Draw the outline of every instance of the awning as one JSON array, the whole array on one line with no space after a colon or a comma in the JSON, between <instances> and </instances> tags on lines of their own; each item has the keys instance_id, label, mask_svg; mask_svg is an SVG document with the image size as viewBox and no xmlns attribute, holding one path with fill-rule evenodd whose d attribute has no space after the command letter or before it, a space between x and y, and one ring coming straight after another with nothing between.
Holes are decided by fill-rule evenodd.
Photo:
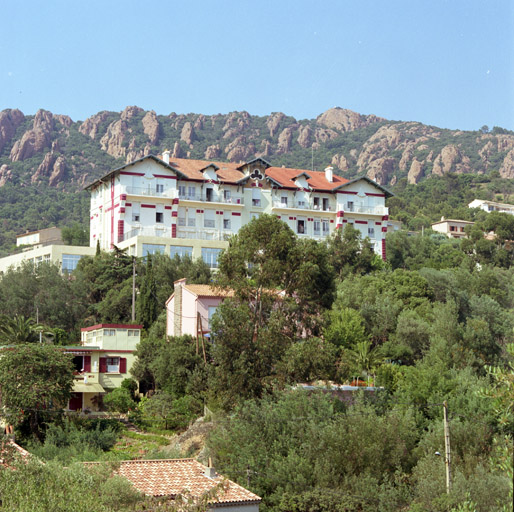
<instances>
[{"instance_id":1,"label":"awning","mask_svg":"<svg viewBox=\"0 0 514 512\"><path fill-rule=\"evenodd\" d=\"M75 382L73 388L73 392L78 393L105 393L105 390L100 384L96 383L90 383L86 384L83 382Z\"/></svg>"}]
</instances>

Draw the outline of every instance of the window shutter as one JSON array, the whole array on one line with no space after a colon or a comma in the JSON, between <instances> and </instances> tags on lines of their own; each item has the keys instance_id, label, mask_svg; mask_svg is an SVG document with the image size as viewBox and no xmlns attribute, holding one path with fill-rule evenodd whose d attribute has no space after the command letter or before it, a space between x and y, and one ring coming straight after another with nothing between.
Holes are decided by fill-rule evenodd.
<instances>
[{"instance_id":1,"label":"window shutter","mask_svg":"<svg viewBox=\"0 0 514 512\"><path fill-rule=\"evenodd\" d=\"M84 356L83 361L84 372L91 372L91 356Z\"/></svg>"},{"instance_id":2,"label":"window shutter","mask_svg":"<svg viewBox=\"0 0 514 512\"><path fill-rule=\"evenodd\" d=\"M107 358L102 358L102 356L99 360L99 369L100 373L106 373L107 371Z\"/></svg>"},{"instance_id":3,"label":"window shutter","mask_svg":"<svg viewBox=\"0 0 514 512\"><path fill-rule=\"evenodd\" d=\"M127 372L126 367L126 358L120 358L120 362L119 371L121 373L125 373Z\"/></svg>"}]
</instances>

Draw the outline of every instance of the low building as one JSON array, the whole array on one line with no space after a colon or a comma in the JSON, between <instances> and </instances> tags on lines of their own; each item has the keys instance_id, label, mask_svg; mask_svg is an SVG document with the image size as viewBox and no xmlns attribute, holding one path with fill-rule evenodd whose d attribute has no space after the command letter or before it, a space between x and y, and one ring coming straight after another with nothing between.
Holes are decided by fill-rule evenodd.
<instances>
[{"instance_id":1,"label":"low building","mask_svg":"<svg viewBox=\"0 0 514 512\"><path fill-rule=\"evenodd\" d=\"M64 243L62 239L61 229L56 227L52 227L36 231L28 232L16 236L16 243L17 247L24 246L32 246L33 249L38 246L53 245L63 245Z\"/></svg>"},{"instance_id":2,"label":"low building","mask_svg":"<svg viewBox=\"0 0 514 512\"><path fill-rule=\"evenodd\" d=\"M468 204L468 208L478 208L489 213L495 211L512 215L514 215L514 205L484 200L475 199L475 200Z\"/></svg>"},{"instance_id":3,"label":"low building","mask_svg":"<svg viewBox=\"0 0 514 512\"><path fill-rule=\"evenodd\" d=\"M446 219L443 216L440 221L432 224L431 226L432 230L443 234L450 238L466 238L467 236L465 230L466 227L474 224L474 222L462 220Z\"/></svg>"},{"instance_id":4,"label":"low building","mask_svg":"<svg viewBox=\"0 0 514 512\"><path fill-rule=\"evenodd\" d=\"M75 380L73 388L73 393L68 405L68 410L84 410L99 411L102 401L102 395L115 388L120 387L123 380L130 377L130 370L135 360L134 352L140 340L142 325L116 324L100 324L94 326L81 329L81 345L65 347L66 352L73 355L73 361L75 368Z\"/></svg>"},{"instance_id":5,"label":"low building","mask_svg":"<svg viewBox=\"0 0 514 512\"><path fill-rule=\"evenodd\" d=\"M94 256L96 252L96 248L92 247L78 246L73 246L58 244L44 245L46 244L35 244L34 247L19 253L10 255L0 259L0 274L5 272L10 268L17 268L25 262L28 262L37 265L44 262L58 265L63 273L72 272L76 267L79 260L84 256Z\"/></svg>"},{"instance_id":6,"label":"low building","mask_svg":"<svg viewBox=\"0 0 514 512\"><path fill-rule=\"evenodd\" d=\"M187 284L186 278L174 282L174 292L166 302L167 322L167 336L174 336L188 335L195 336L200 333L205 334L210 334L210 325L211 319L217 308L224 299L233 295L232 292L220 289L209 285L197 284Z\"/></svg>"},{"instance_id":7,"label":"low building","mask_svg":"<svg viewBox=\"0 0 514 512\"><path fill-rule=\"evenodd\" d=\"M120 462L116 474L125 477L135 488L146 496L168 498L175 499L180 494L200 499L208 493L214 493L215 496L208 499L209 509L219 512L258 512L261 498L238 484L227 479L220 475L211 467L207 467L192 459L163 459L161 460L132 460ZM99 463L84 463L89 467Z\"/></svg>"}]
</instances>

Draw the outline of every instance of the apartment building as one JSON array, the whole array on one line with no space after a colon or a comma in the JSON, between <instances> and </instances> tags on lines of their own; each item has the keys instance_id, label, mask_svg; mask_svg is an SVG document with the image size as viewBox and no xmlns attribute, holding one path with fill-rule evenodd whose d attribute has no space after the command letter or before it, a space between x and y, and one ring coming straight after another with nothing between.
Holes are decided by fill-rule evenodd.
<instances>
[{"instance_id":1,"label":"apartment building","mask_svg":"<svg viewBox=\"0 0 514 512\"><path fill-rule=\"evenodd\" d=\"M475 200L469 203L468 206L470 208L478 208L489 213L495 211L509 214L514 216L514 205L484 200L475 199Z\"/></svg>"},{"instance_id":2,"label":"apartment building","mask_svg":"<svg viewBox=\"0 0 514 512\"><path fill-rule=\"evenodd\" d=\"M376 252L385 258L385 237L389 218L385 200L393 194L367 177L348 180L335 175L330 167L323 172L272 166L261 158L242 163L226 163L174 158L166 150L161 157L148 156L112 171L87 187L91 194L90 225L90 246L95 247L98 242L103 250L110 250L114 245L137 257L155 253L201 258L213 268L217 266L219 252L228 245L227 240L253 218L265 213L274 215L286 222L299 237L308 237L321 240L337 229L349 223L359 230L363 238L369 237Z\"/></svg>"},{"instance_id":3,"label":"apartment building","mask_svg":"<svg viewBox=\"0 0 514 512\"><path fill-rule=\"evenodd\" d=\"M451 219L445 219L443 216L440 221L432 224L431 226L432 230L443 234L450 238L466 238L467 236L465 230L466 226L473 225L474 223L470 221L459 220Z\"/></svg>"}]
</instances>

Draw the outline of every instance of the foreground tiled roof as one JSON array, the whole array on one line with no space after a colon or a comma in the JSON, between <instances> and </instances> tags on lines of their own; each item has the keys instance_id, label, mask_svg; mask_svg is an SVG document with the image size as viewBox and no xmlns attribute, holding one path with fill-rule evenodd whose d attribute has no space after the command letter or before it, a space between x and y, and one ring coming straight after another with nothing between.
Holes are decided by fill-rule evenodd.
<instances>
[{"instance_id":1,"label":"foreground tiled roof","mask_svg":"<svg viewBox=\"0 0 514 512\"><path fill-rule=\"evenodd\" d=\"M232 297L235 293L231 290L225 290L215 287L209 285L199 284L187 284L183 287L192 293L200 297Z\"/></svg>"},{"instance_id":2,"label":"foreground tiled roof","mask_svg":"<svg viewBox=\"0 0 514 512\"><path fill-rule=\"evenodd\" d=\"M333 174L333 182L329 182L326 178L325 172L317 171L311 171L299 169L276 167L271 167L266 170L266 175L284 187L297 188L297 184L293 180L302 174L305 174L309 176L307 181L310 187L316 190L332 190L348 182L348 180Z\"/></svg>"},{"instance_id":3,"label":"foreground tiled roof","mask_svg":"<svg viewBox=\"0 0 514 512\"><path fill-rule=\"evenodd\" d=\"M210 478L204 474L206 467L193 459L165 459L161 460L144 460L122 461L116 473L128 479L136 489L148 496L176 496L187 491L197 498L225 481L226 485L217 493L217 499L213 500L225 504L257 503L261 501L260 497L237 484L229 480L225 480L216 473L216 478ZM98 463L85 463L89 465Z\"/></svg>"},{"instance_id":4,"label":"foreground tiled roof","mask_svg":"<svg viewBox=\"0 0 514 512\"><path fill-rule=\"evenodd\" d=\"M190 179L204 180L204 176L201 171L210 165L214 165L218 168L216 172L220 180L229 183L235 183L244 177L244 174L236 168L239 164L227 162L212 162L199 160L176 158L170 158L169 165L182 173Z\"/></svg>"}]
</instances>

